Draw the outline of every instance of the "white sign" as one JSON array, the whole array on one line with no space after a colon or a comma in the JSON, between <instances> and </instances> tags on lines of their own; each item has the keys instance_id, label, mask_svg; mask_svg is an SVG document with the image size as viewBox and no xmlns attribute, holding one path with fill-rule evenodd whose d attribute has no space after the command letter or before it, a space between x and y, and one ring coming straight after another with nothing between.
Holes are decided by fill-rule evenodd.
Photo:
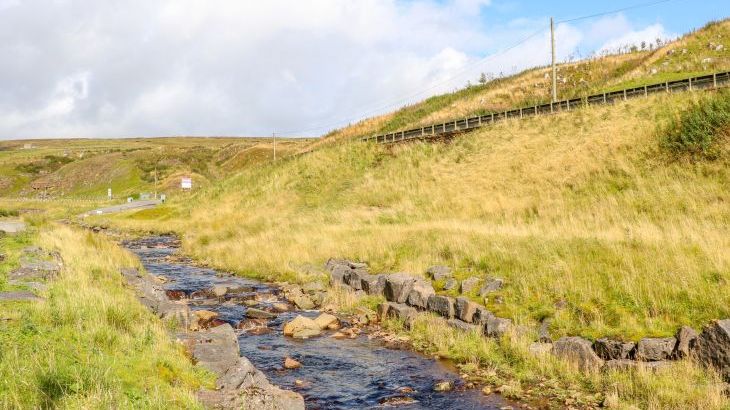
<instances>
[{"instance_id":1,"label":"white sign","mask_svg":"<svg viewBox=\"0 0 730 410\"><path fill-rule=\"evenodd\" d=\"M112 200L110 199L112 199L112 189L110 188L108 188L108 199Z\"/></svg>"},{"instance_id":2,"label":"white sign","mask_svg":"<svg viewBox=\"0 0 730 410\"><path fill-rule=\"evenodd\" d=\"M184 189L191 189L192 187L192 179L190 178L182 178L181 181L181 188Z\"/></svg>"}]
</instances>

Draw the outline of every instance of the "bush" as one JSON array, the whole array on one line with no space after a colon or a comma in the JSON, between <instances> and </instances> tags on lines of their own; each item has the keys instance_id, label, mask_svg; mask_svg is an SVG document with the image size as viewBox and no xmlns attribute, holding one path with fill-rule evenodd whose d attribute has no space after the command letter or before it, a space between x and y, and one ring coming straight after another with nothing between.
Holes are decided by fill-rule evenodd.
<instances>
[{"instance_id":1,"label":"bush","mask_svg":"<svg viewBox=\"0 0 730 410\"><path fill-rule=\"evenodd\" d=\"M686 157L692 160L714 160L720 157L724 148L724 143L730 135L730 92L724 91L708 98L704 98L687 109L673 116L667 125L660 129L661 148L676 157Z\"/></svg>"}]
</instances>

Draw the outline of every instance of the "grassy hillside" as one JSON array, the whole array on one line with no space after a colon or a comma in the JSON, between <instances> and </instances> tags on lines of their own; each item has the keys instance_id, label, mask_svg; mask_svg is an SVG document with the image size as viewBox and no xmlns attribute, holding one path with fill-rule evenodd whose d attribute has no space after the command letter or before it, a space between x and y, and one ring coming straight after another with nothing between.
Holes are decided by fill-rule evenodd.
<instances>
[{"instance_id":1,"label":"grassy hillside","mask_svg":"<svg viewBox=\"0 0 730 410\"><path fill-rule=\"evenodd\" d=\"M652 50L635 50L625 54L599 56L581 61L559 64L558 69L558 93L560 99L574 98L605 91L661 82L719 71L730 70L730 19L712 23L675 41L660 45ZM476 85L453 92L433 97L385 115L368 119L349 127L334 131L328 135L332 139L364 136L435 123L549 101L551 82L549 67L540 67L489 82L483 85ZM722 48L716 49L722 43Z\"/></svg>"},{"instance_id":2,"label":"grassy hillside","mask_svg":"<svg viewBox=\"0 0 730 410\"><path fill-rule=\"evenodd\" d=\"M169 194L178 192L180 177L191 176L196 187L205 186L243 167L252 166L270 160L273 156L273 146L268 140L247 138L157 138L152 139L102 140L74 140L66 141L52 140L10 141L0 142L0 197L42 198L104 198L110 186L115 195L120 198L145 192L152 192L155 188L155 171L158 178L157 189ZM290 140L278 140L277 153L281 158L298 150L307 140Z\"/></svg>"}]
</instances>

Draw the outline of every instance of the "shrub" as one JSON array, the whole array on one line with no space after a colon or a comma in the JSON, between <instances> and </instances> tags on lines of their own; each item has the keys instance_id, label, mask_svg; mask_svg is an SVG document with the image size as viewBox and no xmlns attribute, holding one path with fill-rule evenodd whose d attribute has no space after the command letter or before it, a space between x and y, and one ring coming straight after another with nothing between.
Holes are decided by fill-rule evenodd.
<instances>
[{"instance_id":1,"label":"shrub","mask_svg":"<svg viewBox=\"0 0 730 410\"><path fill-rule=\"evenodd\" d=\"M714 160L720 158L726 141L730 135L730 92L724 91L711 97L702 99L683 111L673 116L667 124L660 128L660 147L675 157L684 157L693 160Z\"/></svg>"}]
</instances>

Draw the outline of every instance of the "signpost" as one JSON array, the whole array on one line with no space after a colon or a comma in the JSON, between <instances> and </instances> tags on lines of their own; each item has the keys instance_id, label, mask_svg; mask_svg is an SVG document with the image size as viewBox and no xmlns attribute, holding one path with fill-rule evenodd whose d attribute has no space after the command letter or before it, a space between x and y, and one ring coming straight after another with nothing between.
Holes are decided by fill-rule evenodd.
<instances>
[{"instance_id":1,"label":"signpost","mask_svg":"<svg viewBox=\"0 0 730 410\"><path fill-rule=\"evenodd\" d=\"M192 179L187 177L183 177L181 180L181 189L185 190L189 190L192 189Z\"/></svg>"}]
</instances>

